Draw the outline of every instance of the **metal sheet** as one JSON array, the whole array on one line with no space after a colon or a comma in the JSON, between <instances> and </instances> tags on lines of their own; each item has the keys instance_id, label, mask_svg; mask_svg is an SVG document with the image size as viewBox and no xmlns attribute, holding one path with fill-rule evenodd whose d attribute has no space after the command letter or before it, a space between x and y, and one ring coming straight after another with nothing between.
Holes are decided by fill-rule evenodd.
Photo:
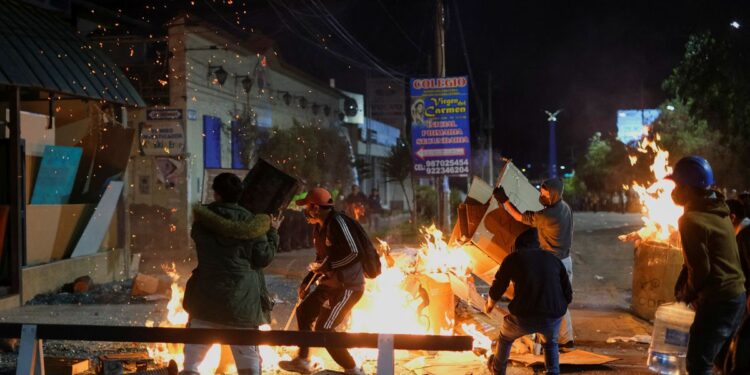
<instances>
[{"instance_id":1,"label":"metal sheet","mask_svg":"<svg viewBox=\"0 0 750 375\"><path fill-rule=\"evenodd\" d=\"M14 0L6 0L3 4L3 11L0 15L0 48L3 52L3 58L0 62L0 84L28 87L54 92L130 105L145 106L144 102L123 73L98 47L90 45L77 35L62 18L46 10Z\"/></svg>"}]
</instances>

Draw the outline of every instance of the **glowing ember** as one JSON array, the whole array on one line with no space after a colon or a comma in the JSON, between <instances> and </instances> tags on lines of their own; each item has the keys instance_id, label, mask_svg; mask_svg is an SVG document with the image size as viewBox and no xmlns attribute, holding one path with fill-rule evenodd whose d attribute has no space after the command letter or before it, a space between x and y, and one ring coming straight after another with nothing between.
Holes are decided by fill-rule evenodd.
<instances>
[{"instance_id":1,"label":"glowing ember","mask_svg":"<svg viewBox=\"0 0 750 375\"><path fill-rule=\"evenodd\" d=\"M637 231L626 236L620 236L624 240L639 240L669 243L677 231L679 217L683 215L683 208L674 204L670 195L675 187L674 181L664 179L673 172L668 162L669 152L660 148L656 142L661 138L657 135L654 140L643 139L638 148L639 153L647 153L651 152L655 154L654 161L650 168L656 181L648 186L635 183L631 187L638 195L642 208L644 227ZM630 156L633 165L638 156Z\"/></svg>"}]
</instances>

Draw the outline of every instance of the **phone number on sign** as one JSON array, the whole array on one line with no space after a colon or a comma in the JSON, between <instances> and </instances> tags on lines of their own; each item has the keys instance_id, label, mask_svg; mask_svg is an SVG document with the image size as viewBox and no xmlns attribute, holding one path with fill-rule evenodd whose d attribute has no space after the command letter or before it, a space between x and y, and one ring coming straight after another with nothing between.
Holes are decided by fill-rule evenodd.
<instances>
[{"instance_id":1,"label":"phone number on sign","mask_svg":"<svg viewBox=\"0 0 750 375\"><path fill-rule=\"evenodd\" d=\"M470 171L468 166L452 166L450 167L429 167L425 168L426 174L431 175L436 175L457 174L466 174Z\"/></svg>"},{"instance_id":2,"label":"phone number on sign","mask_svg":"<svg viewBox=\"0 0 750 375\"><path fill-rule=\"evenodd\" d=\"M452 159L450 160L429 160L425 162L425 167L442 167L463 166L469 166L469 159Z\"/></svg>"}]
</instances>

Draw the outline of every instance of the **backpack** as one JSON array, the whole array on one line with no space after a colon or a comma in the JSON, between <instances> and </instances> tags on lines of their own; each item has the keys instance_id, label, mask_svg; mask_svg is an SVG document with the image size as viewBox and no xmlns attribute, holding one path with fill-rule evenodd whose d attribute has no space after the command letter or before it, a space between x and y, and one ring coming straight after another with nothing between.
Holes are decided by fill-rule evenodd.
<instances>
[{"instance_id":1,"label":"backpack","mask_svg":"<svg viewBox=\"0 0 750 375\"><path fill-rule=\"evenodd\" d=\"M380 256L360 223L346 215L342 215L345 219L345 220L349 226L355 228L354 234L357 238L357 243L361 245L359 258L362 264L364 274L366 278L373 279L380 275L382 271L381 266Z\"/></svg>"}]
</instances>

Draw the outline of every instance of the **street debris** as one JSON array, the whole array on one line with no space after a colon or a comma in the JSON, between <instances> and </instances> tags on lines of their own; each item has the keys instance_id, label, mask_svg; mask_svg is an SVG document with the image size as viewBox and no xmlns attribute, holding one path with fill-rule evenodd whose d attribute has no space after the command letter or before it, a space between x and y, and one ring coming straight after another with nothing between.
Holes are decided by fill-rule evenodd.
<instances>
[{"instance_id":1,"label":"street debris","mask_svg":"<svg viewBox=\"0 0 750 375\"><path fill-rule=\"evenodd\" d=\"M641 334L639 335L635 335L630 337L618 336L610 337L605 341L610 344L618 342L633 342L637 343L650 344L652 339L651 335L645 334Z\"/></svg>"}]
</instances>

